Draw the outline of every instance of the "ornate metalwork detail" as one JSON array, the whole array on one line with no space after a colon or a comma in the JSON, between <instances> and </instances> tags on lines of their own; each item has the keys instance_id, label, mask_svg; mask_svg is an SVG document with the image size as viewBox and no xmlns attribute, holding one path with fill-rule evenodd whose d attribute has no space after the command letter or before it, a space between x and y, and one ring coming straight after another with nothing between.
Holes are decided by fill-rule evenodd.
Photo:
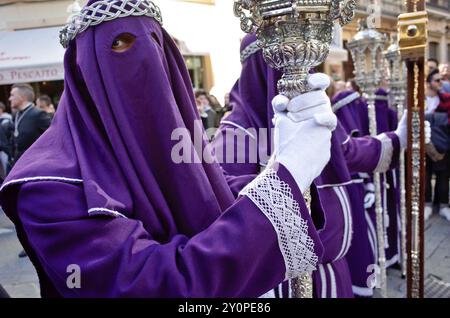
<instances>
[{"instance_id":1,"label":"ornate metalwork detail","mask_svg":"<svg viewBox=\"0 0 450 318\"><path fill-rule=\"evenodd\" d=\"M131 16L145 16L153 18L161 24L162 24L162 18L160 10L152 1L146 0L117 0L113 1L99 1L83 8L80 13L72 17L71 21L60 31L60 42L64 48L67 48L71 40L72 40L79 34L85 31L88 27L97 25L103 22L113 20L119 18Z\"/></svg>"},{"instance_id":2,"label":"ornate metalwork detail","mask_svg":"<svg viewBox=\"0 0 450 318\"><path fill-rule=\"evenodd\" d=\"M414 105L412 115L412 140L411 159L412 165L411 188L412 219L411 220L411 260L412 264L411 287L411 294L413 298L420 298L421 282L421 262L420 233L421 229L420 218L420 199L421 193L420 189L421 183L421 124L420 117L419 94L419 68L416 62L414 65L414 90L413 94L414 98Z\"/></svg>"},{"instance_id":3,"label":"ornate metalwork detail","mask_svg":"<svg viewBox=\"0 0 450 318\"><path fill-rule=\"evenodd\" d=\"M278 84L278 88L280 93L290 98L294 97L309 90L306 80L309 73L309 69L323 63L327 56L332 39L333 27L333 22L338 19L342 25L350 22L354 14L355 0L236 0L234 6L235 15L240 19L242 30L247 33L256 31L259 46L263 49L263 55L266 61L270 66L282 70L284 74Z\"/></svg>"},{"instance_id":4,"label":"ornate metalwork detail","mask_svg":"<svg viewBox=\"0 0 450 318\"><path fill-rule=\"evenodd\" d=\"M313 298L313 285L312 278L311 274L307 273L303 273L300 277L296 278L291 281L292 286L291 287L292 293L294 298Z\"/></svg>"},{"instance_id":5,"label":"ornate metalwork detail","mask_svg":"<svg viewBox=\"0 0 450 318\"><path fill-rule=\"evenodd\" d=\"M249 57L261 50L256 41L251 43L241 52L241 63L245 62Z\"/></svg>"},{"instance_id":6,"label":"ornate metalwork detail","mask_svg":"<svg viewBox=\"0 0 450 318\"><path fill-rule=\"evenodd\" d=\"M355 0L349 0L344 4L339 17L339 21L341 26L347 25L349 23L353 20L355 14L356 2Z\"/></svg>"}]
</instances>

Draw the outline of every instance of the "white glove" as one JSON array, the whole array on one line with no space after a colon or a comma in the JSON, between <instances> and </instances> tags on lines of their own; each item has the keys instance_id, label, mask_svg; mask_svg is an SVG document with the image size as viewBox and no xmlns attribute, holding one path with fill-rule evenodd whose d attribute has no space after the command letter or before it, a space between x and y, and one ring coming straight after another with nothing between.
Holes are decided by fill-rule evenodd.
<instances>
[{"instance_id":1,"label":"white glove","mask_svg":"<svg viewBox=\"0 0 450 318\"><path fill-rule=\"evenodd\" d=\"M408 126L407 119L408 111L405 111L398 125L398 127L396 131L395 132L399 138L400 144L403 149L407 147L407 134ZM425 144L429 144L431 141L431 129L429 121L425 121L424 136L425 140Z\"/></svg>"},{"instance_id":2,"label":"white glove","mask_svg":"<svg viewBox=\"0 0 450 318\"><path fill-rule=\"evenodd\" d=\"M407 132L408 128L407 117L408 113L409 112L405 111L401 119L395 132L399 139L401 148L403 149L407 147Z\"/></svg>"},{"instance_id":3,"label":"white glove","mask_svg":"<svg viewBox=\"0 0 450 318\"><path fill-rule=\"evenodd\" d=\"M365 187L366 193L364 199L364 208L367 209L371 208L374 205L375 201L375 188L373 183L368 183L370 184L366 184Z\"/></svg>"},{"instance_id":4,"label":"white glove","mask_svg":"<svg viewBox=\"0 0 450 318\"><path fill-rule=\"evenodd\" d=\"M329 114L331 110L331 103L325 91L330 84L330 79L326 74L320 73L309 75L307 82L312 91L305 93L294 98L290 101L284 95L279 95L274 98L272 103L275 111L276 112L288 111L287 116L295 122L301 122L313 118L314 116L322 113ZM322 125L331 125L329 128L334 131L336 125L333 120L331 123L321 122ZM329 116L325 116L325 118L332 118ZM317 119L321 120L320 117Z\"/></svg>"},{"instance_id":5,"label":"white glove","mask_svg":"<svg viewBox=\"0 0 450 318\"><path fill-rule=\"evenodd\" d=\"M309 188L314 179L318 177L330 159L331 139L331 132L336 128L337 120L330 107L328 112L322 112L316 115L312 115L310 119L306 119L296 122L291 119L290 112L287 113L283 111L292 106L286 97L279 95L274 99L273 104L275 112L274 123L275 128L274 133L274 153L272 159L284 165L294 178L302 193ZM302 113L301 109L298 113Z\"/></svg>"},{"instance_id":6,"label":"white glove","mask_svg":"<svg viewBox=\"0 0 450 318\"><path fill-rule=\"evenodd\" d=\"M431 137L432 133L431 126L429 121L425 121L425 126L424 130L425 134L425 144L430 144L431 142Z\"/></svg>"}]
</instances>

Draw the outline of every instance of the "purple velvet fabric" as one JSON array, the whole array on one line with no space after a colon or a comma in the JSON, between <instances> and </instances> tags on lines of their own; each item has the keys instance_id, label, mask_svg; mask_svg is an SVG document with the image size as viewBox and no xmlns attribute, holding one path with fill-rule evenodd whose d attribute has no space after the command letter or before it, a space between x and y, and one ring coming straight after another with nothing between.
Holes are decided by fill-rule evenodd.
<instances>
[{"instance_id":1,"label":"purple velvet fabric","mask_svg":"<svg viewBox=\"0 0 450 318\"><path fill-rule=\"evenodd\" d=\"M173 163L170 151L177 142L170 137L175 129L185 128L192 136L204 133L196 108L189 78L183 59L171 38L156 21L147 17L127 17L90 27L69 44L65 57L65 90L55 118L50 128L20 159L4 183L0 196L2 207L16 225L19 237L39 273L43 297L256 297L273 288L283 280L286 269L273 226L260 210L246 197L240 197L237 201L218 163ZM302 197L293 179L283 167L279 165L278 176L291 186L303 217L308 223L316 254L321 257L322 247ZM136 40L132 48L122 53L111 51L111 45L115 37L126 32L135 36ZM70 263L79 266L81 275L81 288L70 288L66 283ZM189 149L195 158L194 140L188 140ZM199 148L203 151L208 141L204 137ZM234 177L232 188L239 187L239 180Z\"/></svg>"}]
</instances>

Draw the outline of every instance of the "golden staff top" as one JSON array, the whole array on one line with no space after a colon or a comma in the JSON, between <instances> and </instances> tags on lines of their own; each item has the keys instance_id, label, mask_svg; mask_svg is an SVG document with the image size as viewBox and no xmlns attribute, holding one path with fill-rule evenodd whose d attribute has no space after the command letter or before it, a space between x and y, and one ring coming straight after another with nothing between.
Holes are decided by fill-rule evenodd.
<instances>
[{"instance_id":1,"label":"golden staff top","mask_svg":"<svg viewBox=\"0 0 450 318\"><path fill-rule=\"evenodd\" d=\"M257 43L262 49L265 60L271 66L284 72L282 78L278 83L279 93L291 98L310 90L306 81L310 69L324 62L329 53L329 49L332 38L334 21L338 19L341 26L349 23L353 18L357 0L235 0L234 5L235 15L240 18L242 31L249 33L256 31Z\"/></svg>"}]
</instances>

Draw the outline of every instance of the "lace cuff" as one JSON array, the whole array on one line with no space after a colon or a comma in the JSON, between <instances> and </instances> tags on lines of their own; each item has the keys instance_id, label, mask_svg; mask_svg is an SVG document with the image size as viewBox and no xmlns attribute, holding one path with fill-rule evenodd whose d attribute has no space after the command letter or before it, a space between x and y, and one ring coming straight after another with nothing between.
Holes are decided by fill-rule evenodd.
<instances>
[{"instance_id":1,"label":"lace cuff","mask_svg":"<svg viewBox=\"0 0 450 318\"><path fill-rule=\"evenodd\" d=\"M374 172L378 172L380 173L387 172L390 168L394 152L394 149L392 141L392 140L384 133L377 136L376 135L376 139L380 140L381 144L381 151L380 158Z\"/></svg>"},{"instance_id":2,"label":"lace cuff","mask_svg":"<svg viewBox=\"0 0 450 318\"><path fill-rule=\"evenodd\" d=\"M248 197L263 213L269 220L273 226L277 234L279 247L285 262L286 272L285 279L291 279L296 277L305 272L311 272L316 269L318 259L314 247L315 243L308 233L308 224L306 220L302 218L298 202L294 199L291 188L286 182L282 181L273 169L267 169L242 190L240 194Z\"/></svg>"}]
</instances>

